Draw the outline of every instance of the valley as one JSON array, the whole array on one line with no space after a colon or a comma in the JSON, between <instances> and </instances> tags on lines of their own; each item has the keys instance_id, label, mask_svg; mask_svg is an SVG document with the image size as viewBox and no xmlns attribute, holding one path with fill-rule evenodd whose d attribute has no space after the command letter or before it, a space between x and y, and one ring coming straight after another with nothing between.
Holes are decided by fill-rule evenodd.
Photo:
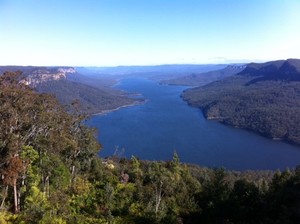
<instances>
[{"instance_id":1,"label":"valley","mask_svg":"<svg viewBox=\"0 0 300 224\"><path fill-rule=\"evenodd\" d=\"M130 223L166 223L177 223L200 223L214 223L230 220L236 223L261 220L271 222L297 219L299 179L300 150L298 146L266 138L249 131L232 127L220 123L228 111L242 113L245 122L262 125L273 124L279 118L286 122L297 122L298 95L297 67L287 65L287 79L282 79L282 73L266 75L264 66L254 64L237 73L235 68L226 67L195 76L187 73L187 78L178 74L175 82L186 80L201 86L193 88L176 84L168 85L165 80L172 80L175 76L157 76L126 74L114 76L94 73L82 74L72 67L32 68L19 79L18 73L9 72L0 77L1 121L0 141L1 161L1 201L0 222L7 223L35 223L37 219L44 223L97 223L101 222ZM228 105L209 115L200 105L201 100L213 100L217 105ZM249 120L244 114L250 109L259 112L254 120ZM273 115L271 120L255 120L263 118L262 108ZM231 110L236 101L243 102L244 110ZM298 130L296 125L288 123L289 127ZM281 211L282 205L292 212ZM285 62L276 63L279 70ZM60 103L52 96L43 93L56 95ZM81 113L92 115L86 119ZM203 86L207 81L218 80ZM159 202L152 197L162 197ZM285 127L279 122L277 127ZM36 93L29 86L41 93ZM13 187L16 194L11 194Z\"/></svg>"},{"instance_id":2,"label":"valley","mask_svg":"<svg viewBox=\"0 0 300 224\"><path fill-rule=\"evenodd\" d=\"M294 144L299 144L300 135L298 126L299 92L297 60L269 62L264 64L232 65L177 65L143 66L95 67L82 68L64 67L0 67L0 71L9 70L23 70L24 82L42 93L49 93L55 95L67 111L94 115L89 122L91 126L96 127L100 132L99 141L105 146L101 156L112 156L117 150L125 151L124 156L139 155L142 159L165 160L175 149L179 152L185 162L211 166L222 166L233 169L269 169L293 167L299 163L296 147L268 140L249 133L241 129L251 130L259 134L275 140L281 140ZM204 121L202 113L207 120L214 120L240 129L229 128L211 121ZM277 153L289 155L279 164L277 160ZM252 162L261 156L257 163ZM242 160L231 159L236 157ZM200 86L192 88L188 86ZM194 109L189 106L200 108ZM270 160L271 156L275 161Z\"/></svg>"},{"instance_id":3,"label":"valley","mask_svg":"<svg viewBox=\"0 0 300 224\"><path fill-rule=\"evenodd\" d=\"M34 0L20 1L0 0L0 224L247 224L300 224L300 5L300 1L222 0L150 0L38 1Z\"/></svg>"},{"instance_id":4,"label":"valley","mask_svg":"<svg viewBox=\"0 0 300 224\"><path fill-rule=\"evenodd\" d=\"M129 78L121 81L116 87L124 90L129 93L138 91L145 100L144 104L126 108L106 114L92 116L87 123L90 127L93 127L99 130L98 138L103 147L99 155L104 158L116 155L127 158L134 156L144 160L164 161L169 159L176 150L182 162L214 167L224 167L228 169L241 170L284 169L288 167L292 168L296 166L300 163L300 151L298 147L278 141L274 141L245 130L235 128L221 124L215 121L205 119L200 109L191 107L180 97L181 93L189 87L161 85L155 81L143 78Z\"/></svg>"}]
</instances>

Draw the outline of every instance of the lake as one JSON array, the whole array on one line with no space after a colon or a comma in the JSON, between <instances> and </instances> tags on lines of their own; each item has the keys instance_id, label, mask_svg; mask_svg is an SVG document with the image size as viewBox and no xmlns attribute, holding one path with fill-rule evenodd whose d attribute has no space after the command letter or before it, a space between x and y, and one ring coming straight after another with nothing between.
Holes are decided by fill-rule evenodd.
<instances>
[{"instance_id":1,"label":"lake","mask_svg":"<svg viewBox=\"0 0 300 224\"><path fill-rule=\"evenodd\" d=\"M193 163L203 166L214 167L224 167L228 169L242 170L251 169L278 169L293 168L297 165L300 165L300 147L298 147L281 142L268 139L248 131L234 128L204 118L202 113L199 109L188 106L186 102L181 99L180 95L186 87L161 85L154 81L136 78L123 80L115 87L131 93L140 93L146 101L144 104L125 108L106 114L93 116L87 124L100 130L98 138L103 147L100 153L101 157L112 156L115 152L124 157L130 158L133 155L141 159L150 160L171 160L175 150L182 162Z\"/></svg>"}]
</instances>

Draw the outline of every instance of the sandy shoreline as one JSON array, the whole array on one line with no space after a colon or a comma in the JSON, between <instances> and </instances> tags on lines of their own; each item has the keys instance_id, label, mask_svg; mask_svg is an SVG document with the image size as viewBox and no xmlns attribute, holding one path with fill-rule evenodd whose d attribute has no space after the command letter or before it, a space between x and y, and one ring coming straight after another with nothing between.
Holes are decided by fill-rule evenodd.
<instances>
[{"instance_id":1,"label":"sandy shoreline","mask_svg":"<svg viewBox=\"0 0 300 224\"><path fill-rule=\"evenodd\" d=\"M105 115L109 113L117 111L123 108L134 106L145 104L147 101L148 100L144 100L142 101L135 101L135 102L131 104L125 105L112 109L104 110L98 113L92 114L92 116L103 115Z\"/></svg>"}]
</instances>

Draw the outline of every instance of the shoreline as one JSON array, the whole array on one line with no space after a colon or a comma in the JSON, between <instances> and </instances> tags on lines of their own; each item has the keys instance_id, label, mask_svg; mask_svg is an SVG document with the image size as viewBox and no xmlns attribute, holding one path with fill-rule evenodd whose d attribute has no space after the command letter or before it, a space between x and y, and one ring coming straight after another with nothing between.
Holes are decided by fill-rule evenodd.
<instances>
[{"instance_id":1,"label":"shoreline","mask_svg":"<svg viewBox=\"0 0 300 224\"><path fill-rule=\"evenodd\" d=\"M292 141L288 139L280 137L273 137L268 134L270 133L264 132L259 132L259 131L248 127L236 125L226 122L223 121L224 117L215 117L207 116L207 115L204 111L204 109L200 106L193 105L193 104L189 102L189 100L184 99L183 95L181 95L181 98L186 102L188 106L199 109L203 115L206 120L210 121L214 121L226 126L230 127L247 131L255 134L270 140L285 143L296 147L300 147L300 143L295 142L297 141Z\"/></svg>"},{"instance_id":2,"label":"shoreline","mask_svg":"<svg viewBox=\"0 0 300 224\"><path fill-rule=\"evenodd\" d=\"M95 113L90 116L93 116L106 115L106 114L114 112L120 110L120 109L128 107L141 105L146 103L147 101L148 100L144 100L140 101L136 101L131 104L123 105L113 109L104 110L98 113Z\"/></svg>"}]
</instances>

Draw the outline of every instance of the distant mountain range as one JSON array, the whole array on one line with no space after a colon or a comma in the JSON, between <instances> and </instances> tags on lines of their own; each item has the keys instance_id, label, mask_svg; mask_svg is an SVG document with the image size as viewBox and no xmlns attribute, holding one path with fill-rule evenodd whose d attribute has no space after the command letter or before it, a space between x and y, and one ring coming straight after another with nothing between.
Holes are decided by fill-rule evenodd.
<instances>
[{"instance_id":1,"label":"distant mountain range","mask_svg":"<svg viewBox=\"0 0 300 224\"><path fill-rule=\"evenodd\" d=\"M185 91L182 96L192 106L201 108L205 116L209 119L214 119L226 124L251 130L271 138L287 141L296 144L300 144L300 59L289 59L287 60L273 61L265 63L252 63L247 65L242 71L235 75L209 84L205 86L191 89Z\"/></svg>"},{"instance_id":2,"label":"distant mountain range","mask_svg":"<svg viewBox=\"0 0 300 224\"><path fill-rule=\"evenodd\" d=\"M107 77L108 75L117 79L125 78L140 77L149 78L157 81L173 79L180 77L186 76L192 74L196 74L225 68L228 65L224 64L172 64L168 65L164 65L142 66L128 66L106 67L79 67L75 69L82 74L88 74L95 77Z\"/></svg>"},{"instance_id":3,"label":"distant mountain range","mask_svg":"<svg viewBox=\"0 0 300 224\"><path fill-rule=\"evenodd\" d=\"M242 71L247 66L243 65L229 65L226 67L221 69L205 72L200 72L194 73L190 75L185 76L173 79L165 80L161 82L164 84L175 85L196 86L202 86L211 82L219 80L236 74Z\"/></svg>"}]
</instances>

